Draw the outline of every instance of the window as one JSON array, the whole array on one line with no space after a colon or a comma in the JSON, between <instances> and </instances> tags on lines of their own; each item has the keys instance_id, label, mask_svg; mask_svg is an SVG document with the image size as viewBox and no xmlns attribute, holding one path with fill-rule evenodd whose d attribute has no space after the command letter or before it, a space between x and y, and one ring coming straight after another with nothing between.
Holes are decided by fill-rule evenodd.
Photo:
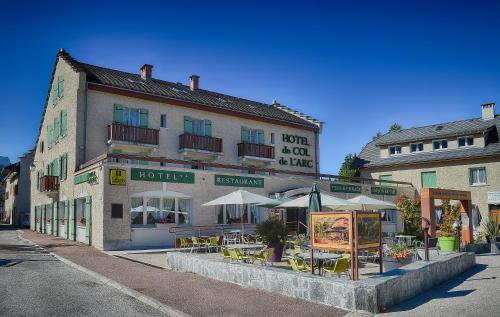
<instances>
[{"instance_id":1,"label":"window","mask_svg":"<svg viewBox=\"0 0 500 317\"><path fill-rule=\"evenodd\" d=\"M123 218L123 204L111 204L111 218L119 218L119 219Z\"/></svg>"},{"instance_id":2,"label":"window","mask_svg":"<svg viewBox=\"0 0 500 317\"><path fill-rule=\"evenodd\" d=\"M416 144L411 144L410 149L412 153L415 152L422 152L423 150L423 143L414 143Z\"/></svg>"},{"instance_id":3,"label":"window","mask_svg":"<svg viewBox=\"0 0 500 317\"><path fill-rule=\"evenodd\" d=\"M271 137L270 142L273 146L275 143L275 133L271 133Z\"/></svg>"},{"instance_id":4,"label":"window","mask_svg":"<svg viewBox=\"0 0 500 317\"><path fill-rule=\"evenodd\" d=\"M57 80L58 81L53 83L52 92L52 103L54 107L60 99L63 97L64 93L64 76L60 75L61 76L58 76Z\"/></svg>"},{"instance_id":5,"label":"window","mask_svg":"<svg viewBox=\"0 0 500 317\"><path fill-rule=\"evenodd\" d=\"M44 152L44 141L41 141L39 147L39 152L42 153Z\"/></svg>"},{"instance_id":6,"label":"window","mask_svg":"<svg viewBox=\"0 0 500 317\"><path fill-rule=\"evenodd\" d=\"M141 197L133 197L131 200L131 224L134 225L142 225L144 221L143 220L143 198Z\"/></svg>"},{"instance_id":7,"label":"window","mask_svg":"<svg viewBox=\"0 0 500 317\"><path fill-rule=\"evenodd\" d=\"M472 185L486 185L487 183L487 179L486 170L483 166L479 168L471 168L469 171L469 184Z\"/></svg>"},{"instance_id":8,"label":"window","mask_svg":"<svg viewBox=\"0 0 500 317\"><path fill-rule=\"evenodd\" d=\"M138 127L143 127L148 128L148 109L142 109L128 108L118 104L114 104L114 110L113 119L115 123L131 126Z\"/></svg>"},{"instance_id":9,"label":"window","mask_svg":"<svg viewBox=\"0 0 500 317\"><path fill-rule=\"evenodd\" d=\"M212 135L212 123L210 120L206 120L194 119L188 116L184 116L184 133L188 134L192 134L202 136L207 136L211 137Z\"/></svg>"},{"instance_id":10,"label":"window","mask_svg":"<svg viewBox=\"0 0 500 317\"><path fill-rule=\"evenodd\" d=\"M158 223L161 224L167 223L188 224L190 223L191 208L191 199L171 198L147 197L133 197L131 201L131 226L152 226ZM143 203L146 203L146 209L144 210Z\"/></svg>"},{"instance_id":11,"label":"window","mask_svg":"<svg viewBox=\"0 0 500 317\"><path fill-rule=\"evenodd\" d=\"M161 210L160 207L160 198L149 198L147 199L146 220L146 224L151 225L156 223L158 218L159 218Z\"/></svg>"},{"instance_id":12,"label":"window","mask_svg":"<svg viewBox=\"0 0 500 317\"><path fill-rule=\"evenodd\" d=\"M397 217L398 211L396 210L381 210L382 217L382 221L384 221L392 223L397 223Z\"/></svg>"},{"instance_id":13,"label":"window","mask_svg":"<svg viewBox=\"0 0 500 317\"><path fill-rule=\"evenodd\" d=\"M161 214L159 219L159 223L175 223L175 212L176 208L175 203L175 199L173 198L163 198L163 201Z\"/></svg>"},{"instance_id":14,"label":"window","mask_svg":"<svg viewBox=\"0 0 500 317\"><path fill-rule=\"evenodd\" d=\"M473 137L463 137L458 139L458 145L459 147L472 146L474 144L474 140Z\"/></svg>"},{"instance_id":15,"label":"window","mask_svg":"<svg viewBox=\"0 0 500 317\"><path fill-rule=\"evenodd\" d=\"M190 219L191 201L187 199L179 199L178 202L177 221L178 224L188 224L190 223Z\"/></svg>"},{"instance_id":16,"label":"window","mask_svg":"<svg viewBox=\"0 0 500 317\"><path fill-rule=\"evenodd\" d=\"M422 172L421 175L421 183L423 188L436 188L437 186L437 179L435 170L430 172Z\"/></svg>"},{"instance_id":17,"label":"window","mask_svg":"<svg viewBox=\"0 0 500 317\"><path fill-rule=\"evenodd\" d=\"M66 153L59 158L60 163L58 164L60 169L59 172L59 176L61 181L66 179L67 177L67 162L68 154Z\"/></svg>"},{"instance_id":18,"label":"window","mask_svg":"<svg viewBox=\"0 0 500 317\"><path fill-rule=\"evenodd\" d=\"M59 117L55 117L57 118L54 118L53 135L53 137L54 143L58 143L60 132L60 127L59 122L60 124Z\"/></svg>"},{"instance_id":19,"label":"window","mask_svg":"<svg viewBox=\"0 0 500 317\"><path fill-rule=\"evenodd\" d=\"M434 150L447 149L448 147L448 141L446 140L440 140L438 141L434 141L433 144L433 148Z\"/></svg>"},{"instance_id":20,"label":"window","mask_svg":"<svg viewBox=\"0 0 500 317\"><path fill-rule=\"evenodd\" d=\"M160 127L163 128L167 128L167 115L165 114L161 114L160 121Z\"/></svg>"},{"instance_id":21,"label":"window","mask_svg":"<svg viewBox=\"0 0 500 317\"><path fill-rule=\"evenodd\" d=\"M236 205L230 205L216 206L215 211L216 220L218 224L226 224L241 223L243 218L243 222L247 224L251 224L260 223L261 219L262 209L256 205L250 204L252 205L242 205L244 206Z\"/></svg>"},{"instance_id":22,"label":"window","mask_svg":"<svg viewBox=\"0 0 500 317\"><path fill-rule=\"evenodd\" d=\"M49 150L53 145L53 130L52 125L48 125L47 128L47 140Z\"/></svg>"},{"instance_id":23,"label":"window","mask_svg":"<svg viewBox=\"0 0 500 317\"><path fill-rule=\"evenodd\" d=\"M401 146L391 146L393 147L389 147L390 156L391 155L401 154L402 153L401 148Z\"/></svg>"},{"instance_id":24,"label":"window","mask_svg":"<svg viewBox=\"0 0 500 317\"><path fill-rule=\"evenodd\" d=\"M250 129L246 127L242 127L241 130L241 142L243 143L264 144L265 144L265 135L263 130L259 129Z\"/></svg>"}]
</instances>

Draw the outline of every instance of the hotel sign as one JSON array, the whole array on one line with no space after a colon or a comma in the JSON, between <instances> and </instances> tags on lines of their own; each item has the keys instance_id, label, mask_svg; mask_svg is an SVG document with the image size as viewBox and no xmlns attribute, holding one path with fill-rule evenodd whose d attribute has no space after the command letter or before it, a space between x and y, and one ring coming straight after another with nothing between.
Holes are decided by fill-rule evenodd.
<instances>
[{"instance_id":1,"label":"hotel sign","mask_svg":"<svg viewBox=\"0 0 500 317\"><path fill-rule=\"evenodd\" d=\"M126 185L126 170L120 169L110 169L109 179L110 185L119 185L123 186Z\"/></svg>"},{"instance_id":2,"label":"hotel sign","mask_svg":"<svg viewBox=\"0 0 500 317\"><path fill-rule=\"evenodd\" d=\"M74 178L74 183L75 185L87 182L88 183L92 185L95 184L99 183L98 182L97 172L95 171L90 171L92 172L87 172L82 174L76 175Z\"/></svg>"},{"instance_id":3,"label":"hotel sign","mask_svg":"<svg viewBox=\"0 0 500 317\"><path fill-rule=\"evenodd\" d=\"M393 196L397 195L397 191L396 188L390 187L384 187L374 186L372 187L371 188L371 194L376 195L388 195Z\"/></svg>"},{"instance_id":4,"label":"hotel sign","mask_svg":"<svg viewBox=\"0 0 500 317\"><path fill-rule=\"evenodd\" d=\"M226 175L215 175L214 180L216 186L228 186L241 187L245 187L264 188L264 178L258 178L238 176Z\"/></svg>"},{"instance_id":5,"label":"hotel sign","mask_svg":"<svg viewBox=\"0 0 500 317\"><path fill-rule=\"evenodd\" d=\"M362 191L362 187L357 185L344 184L338 183L331 183L330 186L330 191L333 192L352 193L361 193Z\"/></svg>"},{"instance_id":6,"label":"hotel sign","mask_svg":"<svg viewBox=\"0 0 500 317\"><path fill-rule=\"evenodd\" d=\"M136 168L131 168L131 180L159 182L177 183L194 184L195 174L191 172L184 172L161 170L144 169Z\"/></svg>"}]
</instances>

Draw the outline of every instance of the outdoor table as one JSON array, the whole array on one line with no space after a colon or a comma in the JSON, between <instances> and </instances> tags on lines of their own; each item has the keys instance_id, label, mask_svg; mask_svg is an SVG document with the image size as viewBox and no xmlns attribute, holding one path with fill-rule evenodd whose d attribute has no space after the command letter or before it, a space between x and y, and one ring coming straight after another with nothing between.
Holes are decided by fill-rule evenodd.
<instances>
[{"instance_id":1,"label":"outdoor table","mask_svg":"<svg viewBox=\"0 0 500 317\"><path fill-rule=\"evenodd\" d=\"M416 236L410 235L398 235L394 237L397 239L398 243L402 243L401 242L403 239L406 245L411 245L414 238L415 240Z\"/></svg>"},{"instance_id":2,"label":"outdoor table","mask_svg":"<svg viewBox=\"0 0 500 317\"><path fill-rule=\"evenodd\" d=\"M256 250L261 249L265 247L264 245L254 244L230 244L232 245L227 245L227 248L235 249L248 250Z\"/></svg>"},{"instance_id":3,"label":"outdoor table","mask_svg":"<svg viewBox=\"0 0 500 317\"><path fill-rule=\"evenodd\" d=\"M331 253L314 252L314 256L313 254L314 260L318 260L318 267L319 273L321 276L324 262L331 260L335 260L340 258L343 256L342 255ZM296 254L296 255L304 260L310 259L311 255L310 252L305 252L303 253Z\"/></svg>"}]
</instances>

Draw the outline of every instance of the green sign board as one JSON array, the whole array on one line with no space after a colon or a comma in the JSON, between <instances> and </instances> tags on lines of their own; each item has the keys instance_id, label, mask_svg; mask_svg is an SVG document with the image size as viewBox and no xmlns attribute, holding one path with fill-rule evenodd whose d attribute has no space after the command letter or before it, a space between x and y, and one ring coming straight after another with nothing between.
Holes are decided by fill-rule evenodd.
<instances>
[{"instance_id":1,"label":"green sign board","mask_svg":"<svg viewBox=\"0 0 500 317\"><path fill-rule=\"evenodd\" d=\"M358 185L354 185L337 183L331 183L330 186L330 191L333 192L353 193L361 193L362 191L362 187Z\"/></svg>"},{"instance_id":2,"label":"green sign board","mask_svg":"<svg viewBox=\"0 0 500 317\"><path fill-rule=\"evenodd\" d=\"M223 175L215 175L215 186L228 186L243 187L247 187L264 188L264 178L259 178L239 176Z\"/></svg>"},{"instance_id":3,"label":"green sign board","mask_svg":"<svg viewBox=\"0 0 500 317\"><path fill-rule=\"evenodd\" d=\"M75 185L87 182L91 184L95 184L98 182L97 175L95 171L90 171L92 172L87 172L82 174L76 175L74 178L74 183Z\"/></svg>"},{"instance_id":4,"label":"green sign board","mask_svg":"<svg viewBox=\"0 0 500 317\"><path fill-rule=\"evenodd\" d=\"M161 170L144 169L136 168L131 168L131 180L133 180L159 182L177 183L194 184L195 177L193 172L184 172Z\"/></svg>"},{"instance_id":5,"label":"green sign board","mask_svg":"<svg viewBox=\"0 0 500 317\"><path fill-rule=\"evenodd\" d=\"M371 194L376 195L390 195L392 196L397 195L397 191L396 188L392 187L382 187L374 186L372 187L371 188Z\"/></svg>"}]
</instances>

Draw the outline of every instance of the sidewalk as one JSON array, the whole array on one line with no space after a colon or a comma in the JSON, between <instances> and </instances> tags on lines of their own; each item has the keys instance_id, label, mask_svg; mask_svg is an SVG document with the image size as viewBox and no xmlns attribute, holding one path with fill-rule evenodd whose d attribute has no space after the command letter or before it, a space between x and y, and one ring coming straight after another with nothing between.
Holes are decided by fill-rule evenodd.
<instances>
[{"instance_id":1,"label":"sidewalk","mask_svg":"<svg viewBox=\"0 0 500 317\"><path fill-rule=\"evenodd\" d=\"M159 301L175 309L194 316L282 316L286 317L299 315L328 316L344 316L347 312L337 308L322 305L265 292L242 288L237 285L225 283L205 278L189 273L182 273L153 267L112 256L82 244L52 236L24 230L22 237L31 241L66 259Z\"/></svg>"}]
</instances>

